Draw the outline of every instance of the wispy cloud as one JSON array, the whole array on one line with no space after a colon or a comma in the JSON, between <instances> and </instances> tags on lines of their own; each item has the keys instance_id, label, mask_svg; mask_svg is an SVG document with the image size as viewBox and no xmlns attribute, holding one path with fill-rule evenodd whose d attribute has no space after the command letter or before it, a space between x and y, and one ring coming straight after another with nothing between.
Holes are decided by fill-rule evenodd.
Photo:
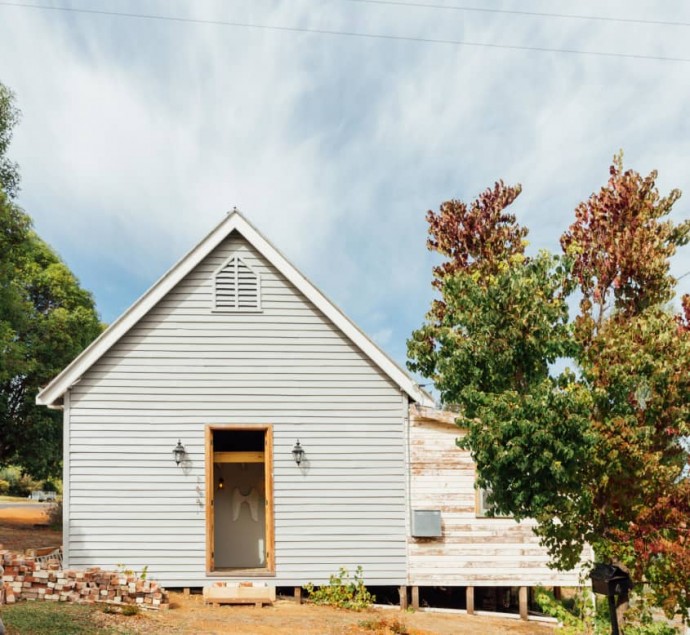
<instances>
[{"instance_id":1,"label":"wispy cloud","mask_svg":"<svg viewBox=\"0 0 690 635\"><path fill-rule=\"evenodd\" d=\"M16 91L24 116L12 149L24 173L22 203L35 218L39 230L64 255L85 283L94 290L105 319L111 319L232 207L237 204L279 247L398 360L403 362L406 336L421 321L429 303L431 257L425 250L424 212L450 197L469 199L497 179L523 183L524 193L515 206L521 220L530 226L533 246L557 249L557 238L570 222L575 205L604 183L612 154L623 147L627 165L643 171L659 168L661 187L690 190L690 132L686 112L690 97L690 65L549 53L535 53L195 25L0 7L0 79ZM200 2L98 2L88 7L341 30L579 49L690 57L687 29L473 14L341 2L223 2L207 0ZM678 1L659 6L641 0L633 2L580 2L578 12L690 20L690 9ZM531 2L530 9L550 11L572 8L568 2ZM673 262L677 274L690 270L690 254ZM689 201L681 198L677 215L687 217ZM681 281L690 291L690 276ZM491 6L517 6L505 1Z\"/></svg>"}]
</instances>

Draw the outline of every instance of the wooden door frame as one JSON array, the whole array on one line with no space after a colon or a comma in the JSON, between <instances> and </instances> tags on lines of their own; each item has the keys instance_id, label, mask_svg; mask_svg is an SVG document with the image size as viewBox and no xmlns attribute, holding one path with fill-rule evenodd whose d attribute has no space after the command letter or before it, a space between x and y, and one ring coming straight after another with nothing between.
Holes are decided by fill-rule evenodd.
<instances>
[{"instance_id":1,"label":"wooden door frame","mask_svg":"<svg viewBox=\"0 0 690 635\"><path fill-rule=\"evenodd\" d=\"M206 575L216 575L231 576L235 575L250 576L258 576L275 575L275 545L273 479L273 424L206 424L205 429L205 444L206 530ZM252 568L224 569L220 572L215 570L214 557L214 491L215 493L213 478L214 466L212 441L214 431L264 431L264 441L265 517L266 567Z\"/></svg>"}]
</instances>

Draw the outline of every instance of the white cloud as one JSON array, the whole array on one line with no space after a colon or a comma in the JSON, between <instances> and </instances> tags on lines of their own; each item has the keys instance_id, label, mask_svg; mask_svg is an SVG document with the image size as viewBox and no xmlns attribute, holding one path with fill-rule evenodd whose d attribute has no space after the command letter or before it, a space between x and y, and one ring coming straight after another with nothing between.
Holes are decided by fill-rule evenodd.
<instances>
[{"instance_id":1,"label":"white cloud","mask_svg":"<svg viewBox=\"0 0 690 635\"><path fill-rule=\"evenodd\" d=\"M524 192L515 209L530 228L533 246L556 249L558 237L570 222L575 205L604 183L611 154L624 147L627 164L643 172L658 167L660 187L690 189L687 159L690 153L688 64L396 42L37 11L0 6L0 79L16 91L24 116L12 150L24 173L22 201L44 235L91 286L109 319L209 229L235 204L366 330L374 331L399 362L404 359L405 337L422 321L430 296L431 257L425 250L425 211L452 197L469 199L499 178L524 184ZM131 2L90 4L114 10L427 37L690 57L690 49L682 29L425 10L331 1L228 3L206 0L202 2ZM580 13L690 20L684 3L669 3L665 15L655 3L637 2L578 3ZM528 5L494 4L534 10L572 12L569 2L533 2ZM678 274L690 269L689 254L673 262ZM687 217L688 198L680 201L677 216ZM690 291L690 275L682 283Z\"/></svg>"}]
</instances>

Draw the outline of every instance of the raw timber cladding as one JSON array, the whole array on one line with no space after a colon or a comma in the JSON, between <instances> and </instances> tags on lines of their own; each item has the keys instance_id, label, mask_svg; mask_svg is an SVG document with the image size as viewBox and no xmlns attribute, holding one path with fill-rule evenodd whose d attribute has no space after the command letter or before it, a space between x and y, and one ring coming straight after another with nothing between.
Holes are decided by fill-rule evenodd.
<instances>
[{"instance_id":1,"label":"raw timber cladding","mask_svg":"<svg viewBox=\"0 0 690 635\"><path fill-rule=\"evenodd\" d=\"M260 424L270 427L272 492L267 496L273 519L266 538L273 570L253 572L278 586L325 582L338 568L363 566L368 584L406 584L406 422L409 403L432 404L422 391L280 255L240 214L229 215L40 394L37 402L64 409L65 450L64 467L65 554L68 566L114 568L119 562L136 570L148 566L149 575L168 586L201 586L222 572L209 572L209 506L213 457L207 448L209 427ZM255 274L260 298L252 310L217 310L218 275L227 265L232 280L235 266ZM298 438L306 452L305 465L298 467L290 452ZM171 453L179 438L187 451L186 460L178 467ZM233 580L233 571L225 570L221 577Z\"/></svg>"}]
</instances>

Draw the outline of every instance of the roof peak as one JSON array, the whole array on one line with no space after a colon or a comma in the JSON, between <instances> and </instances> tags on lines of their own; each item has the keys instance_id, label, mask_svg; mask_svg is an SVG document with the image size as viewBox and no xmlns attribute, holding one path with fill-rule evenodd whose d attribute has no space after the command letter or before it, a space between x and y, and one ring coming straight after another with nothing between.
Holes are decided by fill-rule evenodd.
<instances>
[{"instance_id":1,"label":"roof peak","mask_svg":"<svg viewBox=\"0 0 690 635\"><path fill-rule=\"evenodd\" d=\"M331 301L284 257L246 218L235 206L205 237L158 280L38 394L36 401L39 405L53 406L112 346L133 327L177 284L185 277L228 236L234 231L238 231L251 245L337 327L385 374L403 391L415 401L426 406L433 406L433 399L415 383L407 373L400 367L370 339Z\"/></svg>"}]
</instances>

